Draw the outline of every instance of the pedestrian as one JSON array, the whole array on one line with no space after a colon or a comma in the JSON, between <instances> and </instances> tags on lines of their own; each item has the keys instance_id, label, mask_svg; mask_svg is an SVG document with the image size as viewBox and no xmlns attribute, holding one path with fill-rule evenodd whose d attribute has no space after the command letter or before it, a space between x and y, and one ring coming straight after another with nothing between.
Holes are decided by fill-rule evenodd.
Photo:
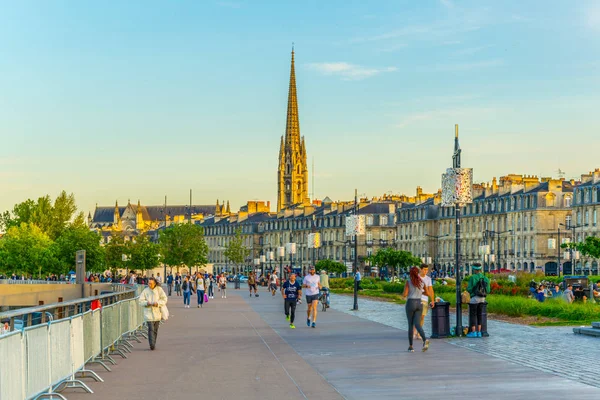
<instances>
[{"instance_id":1,"label":"pedestrian","mask_svg":"<svg viewBox=\"0 0 600 400\"><path fill-rule=\"evenodd\" d=\"M175 287L175 291L178 297L182 295L181 287L182 283L182 278L179 272L177 272L175 277L174 279Z\"/></svg>"},{"instance_id":2,"label":"pedestrian","mask_svg":"<svg viewBox=\"0 0 600 400\"><path fill-rule=\"evenodd\" d=\"M203 277L202 274L198 273L196 275L195 284L195 288L197 295L197 299L198 303L197 308L201 308L202 307L204 302L205 286L205 282Z\"/></svg>"},{"instance_id":3,"label":"pedestrian","mask_svg":"<svg viewBox=\"0 0 600 400\"><path fill-rule=\"evenodd\" d=\"M422 352L428 351L429 342L420 323L423 306L421 299L424 287L424 283L420 277L420 268L415 266L410 269L409 278L406 282L403 295L406 300L405 309L409 326L408 332L409 344L408 352L414 352L413 343L413 328L416 328L423 342Z\"/></svg>"},{"instance_id":4,"label":"pedestrian","mask_svg":"<svg viewBox=\"0 0 600 400\"><path fill-rule=\"evenodd\" d=\"M300 284L296 280L296 274L291 274L288 280L282 286L282 294L284 301L284 311L286 316L286 320L290 321L290 328L295 329L294 323L297 300L302 294Z\"/></svg>"},{"instance_id":5,"label":"pedestrian","mask_svg":"<svg viewBox=\"0 0 600 400\"><path fill-rule=\"evenodd\" d=\"M568 304L573 303L574 299L574 296L572 284L568 284L566 289L563 294L563 297Z\"/></svg>"},{"instance_id":6,"label":"pedestrian","mask_svg":"<svg viewBox=\"0 0 600 400\"><path fill-rule=\"evenodd\" d=\"M358 269L355 275L355 281L356 289L357 291L362 290L360 285L361 283L361 278L362 280L361 274L359 270Z\"/></svg>"},{"instance_id":7,"label":"pedestrian","mask_svg":"<svg viewBox=\"0 0 600 400\"><path fill-rule=\"evenodd\" d=\"M303 287L306 288L307 314L307 326L314 328L316 328L317 312L318 300L321 286L320 283L320 277L315 274L315 267L311 266L309 270L309 275L306 276L303 281ZM311 313L312 315L312 325L311 322Z\"/></svg>"},{"instance_id":8,"label":"pedestrian","mask_svg":"<svg viewBox=\"0 0 600 400\"><path fill-rule=\"evenodd\" d=\"M209 274L208 279L208 295L209 299L214 299L214 278L212 274Z\"/></svg>"},{"instance_id":9,"label":"pedestrian","mask_svg":"<svg viewBox=\"0 0 600 400\"><path fill-rule=\"evenodd\" d=\"M163 283L162 276L161 278L160 273L157 273L157 275L156 280L158 284L162 284Z\"/></svg>"},{"instance_id":10,"label":"pedestrian","mask_svg":"<svg viewBox=\"0 0 600 400\"><path fill-rule=\"evenodd\" d=\"M252 297L252 290L254 290L255 297L259 297L258 293L257 292L257 286L256 277L254 272L250 272L249 274L248 281L248 286L250 294L250 297Z\"/></svg>"},{"instance_id":11,"label":"pedestrian","mask_svg":"<svg viewBox=\"0 0 600 400\"><path fill-rule=\"evenodd\" d=\"M185 308L190 308L190 301L192 289L192 285L187 276L185 276L181 285L181 289L183 293L184 307Z\"/></svg>"},{"instance_id":12,"label":"pedestrian","mask_svg":"<svg viewBox=\"0 0 600 400\"><path fill-rule=\"evenodd\" d=\"M489 279L482 273L482 267L480 263L474 263L472 267L473 273L474 274L469 277L467 289L471 297L469 304L469 308L470 320L475 321L475 325L471 326L471 331L465 336L472 338L482 337L481 330L483 308L487 295L491 291Z\"/></svg>"},{"instance_id":13,"label":"pedestrian","mask_svg":"<svg viewBox=\"0 0 600 400\"><path fill-rule=\"evenodd\" d=\"M142 292L139 298L139 302L140 306L144 307L143 313L145 322L147 323L149 345L151 350L155 350L157 335L161 319L166 318L163 314L163 306L166 310L166 305L168 301L167 296L154 277L149 279L148 286Z\"/></svg>"},{"instance_id":14,"label":"pedestrian","mask_svg":"<svg viewBox=\"0 0 600 400\"><path fill-rule=\"evenodd\" d=\"M220 277L218 282L221 293L221 298L226 298L227 282L226 278L224 274L223 273Z\"/></svg>"},{"instance_id":15,"label":"pedestrian","mask_svg":"<svg viewBox=\"0 0 600 400\"><path fill-rule=\"evenodd\" d=\"M320 278L321 292L322 290L324 296L326 296L326 307L329 308L330 304L329 283L329 277L327 274L325 270L321 270L320 273Z\"/></svg>"},{"instance_id":16,"label":"pedestrian","mask_svg":"<svg viewBox=\"0 0 600 400\"><path fill-rule=\"evenodd\" d=\"M433 308L435 304L434 301L435 297L433 289L432 282L431 278L427 275L429 267L427 264L421 264L420 277L424 285L423 292L421 297L421 301L423 306L423 310L420 321L422 327L424 326L425 318L428 313L429 307ZM417 333L416 328L413 333L413 337L417 339ZM429 303L428 299L431 299L431 303Z\"/></svg>"},{"instance_id":17,"label":"pedestrian","mask_svg":"<svg viewBox=\"0 0 600 400\"><path fill-rule=\"evenodd\" d=\"M270 284L270 289L272 292L272 296L276 296L275 295L277 288L278 277L276 273L274 271L270 276L269 280Z\"/></svg>"},{"instance_id":18,"label":"pedestrian","mask_svg":"<svg viewBox=\"0 0 600 400\"><path fill-rule=\"evenodd\" d=\"M168 297L172 295L172 291L174 280L172 273L171 274L171 271L167 277Z\"/></svg>"}]
</instances>

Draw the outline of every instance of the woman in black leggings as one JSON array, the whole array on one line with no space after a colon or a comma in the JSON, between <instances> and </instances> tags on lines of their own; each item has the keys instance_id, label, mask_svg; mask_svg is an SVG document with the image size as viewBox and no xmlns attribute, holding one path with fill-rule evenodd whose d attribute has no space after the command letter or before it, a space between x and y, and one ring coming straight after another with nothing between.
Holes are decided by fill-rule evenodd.
<instances>
[{"instance_id":1,"label":"woman in black leggings","mask_svg":"<svg viewBox=\"0 0 600 400\"><path fill-rule=\"evenodd\" d=\"M419 275L420 270L417 266L410 268L410 275L405 285L403 296L407 299L405 306L405 308L409 325L408 330L409 345L408 352L414 352L413 345L413 332L415 328L423 340L423 352L427 351L429 346L429 340L427 340L420 322L423 310L423 306L421 302L421 296L423 295L424 285Z\"/></svg>"}]
</instances>

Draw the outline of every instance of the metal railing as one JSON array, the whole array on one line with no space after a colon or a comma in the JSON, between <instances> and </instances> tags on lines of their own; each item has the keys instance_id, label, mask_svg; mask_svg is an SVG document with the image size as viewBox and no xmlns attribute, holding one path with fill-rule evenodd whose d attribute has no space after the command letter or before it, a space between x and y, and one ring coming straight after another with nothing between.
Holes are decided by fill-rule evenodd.
<instances>
[{"instance_id":1,"label":"metal railing","mask_svg":"<svg viewBox=\"0 0 600 400\"><path fill-rule=\"evenodd\" d=\"M32 307L0 313L0 319L10 318L12 331L0 335L0 353L9 368L0 368L0 399L14 399L53 398L66 399L59 392L66 388L80 388L90 393L93 391L83 382L83 378L92 378L98 381L103 381L95 372L85 369L86 364L98 363L110 372L109 364L116 364L113 355L118 355L127 359L126 353L131 352L131 339L140 342L139 336L146 336L140 329L143 324L143 310L137 300L144 287L112 284L114 292L88 298L36 307Z\"/></svg>"},{"instance_id":2,"label":"metal railing","mask_svg":"<svg viewBox=\"0 0 600 400\"><path fill-rule=\"evenodd\" d=\"M71 282L67 281L56 281L36 280L27 280L15 279L17 280L11 279L0 279L0 284L68 284Z\"/></svg>"}]
</instances>

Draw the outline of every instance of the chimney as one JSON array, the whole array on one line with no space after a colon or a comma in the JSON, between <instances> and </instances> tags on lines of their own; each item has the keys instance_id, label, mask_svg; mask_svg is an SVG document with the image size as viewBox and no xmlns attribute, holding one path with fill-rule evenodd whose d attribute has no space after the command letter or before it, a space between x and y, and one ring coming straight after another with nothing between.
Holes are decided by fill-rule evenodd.
<instances>
[{"instance_id":1,"label":"chimney","mask_svg":"<svg viewBox=\"0 0 600 400\"><path fill-rule=\"evenodd\" d=\"M592 174L593 176L593 182L594 184L599 182L600 180L600 168L596 168Z\"/></svg>"}]
</instances>

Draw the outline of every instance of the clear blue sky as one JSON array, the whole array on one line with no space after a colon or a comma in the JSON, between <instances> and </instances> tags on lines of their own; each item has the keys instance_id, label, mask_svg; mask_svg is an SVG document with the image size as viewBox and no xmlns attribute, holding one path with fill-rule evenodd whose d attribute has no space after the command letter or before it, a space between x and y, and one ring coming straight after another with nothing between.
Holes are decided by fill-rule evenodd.
<instances>
[{"instance_id":1,"label":"clear blue sky","mask_svg":"<svg viewBox=\"0 0 600 400\"><path fill-rule=\"evenodd\" d=\"M92 210L95 203L106 205L140 199L145 204L160 204L166 194L171 204L188 202L188 189L193 188L195 203L213 204L218 199L230 199L235 210L248 199L275 200L279 138L284 132L291 43L295 41L301 133L305 136L309 158L315 161L315 197L350 200L355 187L369 196L390 192L412 194L418 184L430 193L439 187L441 173L450 165L455 122L460 124L463 164L474 168L476 182L509 173L556 175L559 168L570 178L600 166L600 2L596 1L332 1L20 1L3 1L0 16L0 191L0 209L12 208L13 203L50 193L53 197L63 189L75 193L81 210Z\"/></svg>"}]
</instances>

